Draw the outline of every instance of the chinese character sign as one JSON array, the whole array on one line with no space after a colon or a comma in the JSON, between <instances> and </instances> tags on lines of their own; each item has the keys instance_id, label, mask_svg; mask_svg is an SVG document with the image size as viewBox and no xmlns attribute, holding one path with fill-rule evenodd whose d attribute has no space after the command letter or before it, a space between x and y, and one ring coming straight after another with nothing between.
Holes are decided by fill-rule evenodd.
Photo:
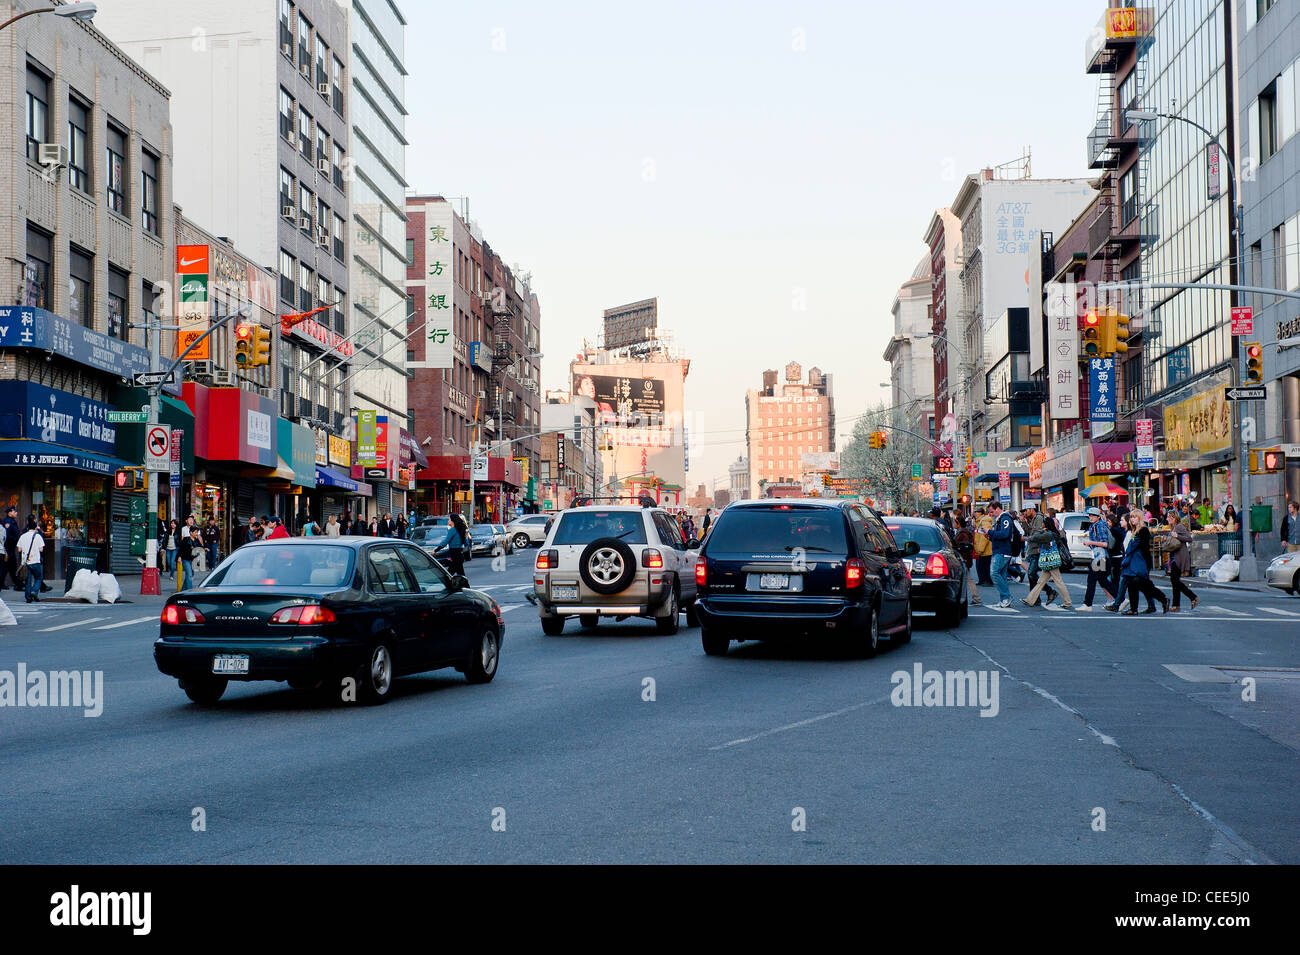
<instances>
[{"instance_id":1,"label":"chinese character sign","mask_svg":"<svg viewBox=\"0 0 1300 955\"><path fill-rule=\"evenodd\" d=\"M1075 282L1049 283L1046 290L1047 333L1046 342L1048 355L1049 381L1049 417L1060 420L1076 419L1080 416L1078 405L1079 384L1078 380L1079 338L1077 327L1077 295Z\"/></svg>"},{"instance_id":2,"label":"chinese character sign","mask_svg":"<svg viewBox=\"0 0 1300 955\"><path fill-rule=\"evenodd\" d=\"M377 454L377 412L373 410L362 410L357 413L357 440L356 463L364 467L375 467Z\"/></svg>"},{"instance_id":3,"label":"chinese character sign","mask_svg":"<svg viewBox=\"0 0 1300 955\"><path fill-rule=\"evenodd\" d=\"M1116 422L1115 381L1114 359L1110 357L1102 358L1094 357L1089 360L1091 420L1095 422Z\"/></svg>"},{"instance_id":4,"label":"chinese character sign","mask_svg":"<svg viewBox=\"0 0 1300 955\"><path fill-rule=\"evenodd\" d=\"M424 289L425 337L424 360L418 367L437 368L452 368L454 363L454 278L453 213L448 203L431 203L425 207L425 262Z\"/></svg>"}]
</instances>

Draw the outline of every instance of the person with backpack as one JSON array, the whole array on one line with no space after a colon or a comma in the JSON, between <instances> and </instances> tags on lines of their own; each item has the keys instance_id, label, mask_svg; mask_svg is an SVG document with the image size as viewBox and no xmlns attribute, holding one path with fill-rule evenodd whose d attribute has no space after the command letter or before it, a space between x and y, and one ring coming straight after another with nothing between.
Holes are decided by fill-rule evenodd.
<instances>
[{"instance_id":1,"label":"person with backpack","mask_svg":"<svg viewBox=\"0 0 1300 955\"><path fill-rule=\"evenodd\" d=\"M1024 555L1028 563L1028 580L1031 591L1036 594L1042 589L1038 586L1041 575L1039 565L1040 552L1044 544L1054 543L1055 539L1043 515L1038 514L1036 506L1031 503L1026 506L1024 513L1028 528L1025 538ZM1056 590L1049 585L1046 589L1045 606L1050 606L1057 596Z\"/></svg>"},{"instance_id":2,"label":"person with backpack","mask_svg":"<svg viewBox=\"0 0 1300 955\"><path fill-rule=\"evenodd\" d=\"M1092 611L1092 604L1099 584L1109 600L1114 600L1115 595L1112 589L1110 564L1108 555L1113 543L1110 525L1102 516L1101 510L1096 506L1087 508L1089 523L1084 543L1089 547L1092 555L1088 572L1088 578L1083 603L1078 609L1082 611Z\"/></svg>"},{"instance_id":3,"label":"person with backpack","mask_svg":"<svg viewBox=\"0 0 1300 955\"><path fill-rule=\"evenodd\" d=\"M1045 589L1050 594L1044 601L1044 608L1050 607L1058 592L1062 600L1060 610L1074 610L1068 589L1061 575L1061 570L1064 564L1064 539L1055 520L1055 509L1047 508L1044 514L1034 520L1026 542L1037 549L1031 558L1031 591L1021 602L1027 606L1036 606L1038 598Z\"/></svg>"},{"instance_id":4,"label":"person with backpack","mask_svg":"<svg viewBox=\"0 0 1300 955\"><path fill-rule=\"evenodd\" d=\"M1004 512L1000 503L995 501L991 505L990 509L993 519L993 524L988 534L992 547L991 576L999 598L998 607L1005 609L1010 607L1010 587L1006 570L1012 559L1013 539L1016 535L1015 524L1010 514Z\"/></svg>"},{"instance_id":5,"label":"person with backpack","mask_svg":"<svg viewBox=\"0 0 1300 955\"><path fill-rule=\"evenodd\" d=\"M964 563L967 570L966 577L967 584L970 594L970 603L975 606L982 606L982 600L972 570L974 554L974 534L971 529L970 522L965 516L959 515L955 518L957 527L955 541L958 552Z\"/></svg>"}]
</instances>

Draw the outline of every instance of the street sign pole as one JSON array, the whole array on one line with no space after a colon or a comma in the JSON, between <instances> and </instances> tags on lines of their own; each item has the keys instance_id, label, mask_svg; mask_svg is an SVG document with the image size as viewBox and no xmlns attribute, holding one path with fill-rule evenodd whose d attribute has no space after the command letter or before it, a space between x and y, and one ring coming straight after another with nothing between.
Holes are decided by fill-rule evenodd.
<instances>
[{"instance_id":1,"label":"street sign pole","mask_svg":"<svg viewBox=\"0 0 1300 955\"><path fill-rule=\"evenodd\" d=\"M160 472L151 470L147 472L148 484L148 506L146 520L145 566L142 572L140 595L161 595L160 577L157 562L159 541L157 537ZM151 373L159 373L161 360L161 317L154 317L146 331L149 341ZM149 423L158 421L160 410L160 397L156 388L150 388Z\"/></svg>"}]
</instances>

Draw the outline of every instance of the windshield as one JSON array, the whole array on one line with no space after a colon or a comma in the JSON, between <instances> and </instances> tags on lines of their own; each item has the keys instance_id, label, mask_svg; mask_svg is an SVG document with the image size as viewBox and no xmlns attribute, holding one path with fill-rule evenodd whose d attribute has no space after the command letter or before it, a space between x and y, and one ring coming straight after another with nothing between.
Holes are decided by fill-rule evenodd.
<instances>
[{"instance_id":1,"label":"windshield","mask_svg":"<svg viewBox=\"0 0 1300 955\"><path fill-rule=\"evenodd\" d=\"M1087 523L1087 518L1083 514L1064 517L1062 524L1062 530L1065 531L1079 530L1085 527Z\"/></svg>"},{"instance_id":2,"label":"windshield","mask_svg":"<svg viewBox=\"0 0 1300 955\"><path fill-rule=\"evenodd\" d=\"M706 545L710 553L779 553L799 548L815 553L847 554L847 541L844 517L838 509L812 508L762 508L746 507L723 512L712 526Z\"/></svg>"},{"instance_id":3,"label":"windshield","mask_svg":"<svg viewBox=\"0 0 1300 955\"><path fill-rule=\"evenodd\" d=\"M204 583L205 587L228 586L251 587L287 587L300 586L334 588L346 586L352 577L353 551L351 547L324 545L254 546L241 548L224 561Z\"/></svg>"},{"instance_id":4,"label":"windshield","mask_svg":"<svg viewBox=\"0 0 1300 955\"><path fill-rule=\"evenodd\" d=\"M583 511L562 514L552 545L586 544L603 537L612 537L620 539L629 544L645 544L646 540L643 517L640 512L624 511Z\"/></svg>"},{"instance_id":5,"label":"windshield","mask_svg":"<svg viewBox=\"0 0 1300 955\"><path fill-rule=\"evenodd\" d=\"M941 532L936 527L929 525L897 524L886 524L898 546L902 547L908 542L914 541L922 551L936 551L942 549L946 543Z\"/></svg>"}]
</instances>

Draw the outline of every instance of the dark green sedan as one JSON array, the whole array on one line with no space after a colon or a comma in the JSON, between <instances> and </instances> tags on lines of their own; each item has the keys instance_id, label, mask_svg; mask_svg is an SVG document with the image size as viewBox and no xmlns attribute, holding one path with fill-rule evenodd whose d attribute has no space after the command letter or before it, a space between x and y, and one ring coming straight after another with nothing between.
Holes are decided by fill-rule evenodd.
<instances>
[{"instance_id":1,"label":"dark green sedan","mask_svg":"<svg viewBox=\"0 0 1300 955\"><path fill-rule=\"evenodd\" d=\"M496 674L505 627L499 606L489 595L470 589L466 577L454 576L416 544L389 538L316 538L268 540L242 546L215 569L202 587L177 592L164 605L154 656L160 672L178 679L182 689L195 703L214 704L232 681L287 681L291 687L327 691L345 701L380 703L390 698L394 677L454 666L472 683L487 683Z\"/></svg>"}]
</instances>

